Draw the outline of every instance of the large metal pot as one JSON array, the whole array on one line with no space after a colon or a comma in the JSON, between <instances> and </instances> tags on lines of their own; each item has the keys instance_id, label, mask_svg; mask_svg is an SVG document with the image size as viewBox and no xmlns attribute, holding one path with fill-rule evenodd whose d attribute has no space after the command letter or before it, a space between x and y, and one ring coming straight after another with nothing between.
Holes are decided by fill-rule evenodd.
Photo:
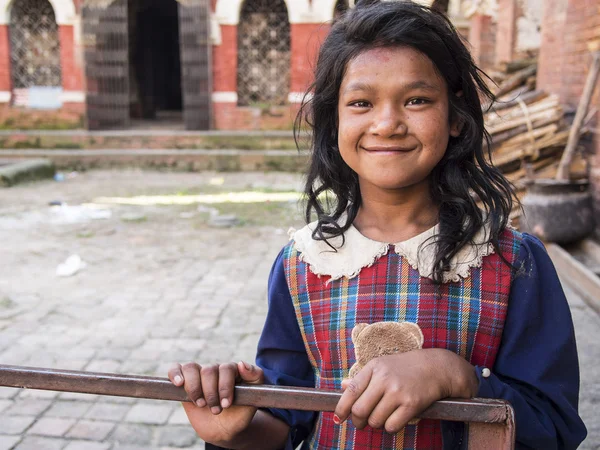
<instances>
[{"instance_id":1,"label":"large metal pot","mask_svg":"<svg viewBox=\"0 0 600 450\"><path fill-rule=\"evenodd\" d=\"M594 228L592 201L588 180L566 181L561 181L553 179L540 179L534 181L528 188L527 193L522 201L525 216L521 222L522 229L535 235L545 241L564 244L580 240L592 233Z\"/></svg>"}]
</instances>

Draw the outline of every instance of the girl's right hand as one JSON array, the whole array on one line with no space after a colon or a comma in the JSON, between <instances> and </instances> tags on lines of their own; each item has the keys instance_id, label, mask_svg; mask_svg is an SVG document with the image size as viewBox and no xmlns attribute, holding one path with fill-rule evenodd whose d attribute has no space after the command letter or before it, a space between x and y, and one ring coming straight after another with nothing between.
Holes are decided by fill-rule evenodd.
<instances>
[{"instance_id":1,"label":"girl's right hand","mask_svg":"<svg viewBox=\"0 0 600 450\"><path fill-rule=\"evenodd\" d=\"M195 363L177 364L168 371L168 376L172 383L178 386L183 386L191 401L182 403L192 426L202 439L215 445L227 447L227 443L232 441L249 426L258 408L243 406L232 406L235 383L240 382L251 384L264 384L264 375L262 369L244 362L215 365L201 366Z\"/></svg>"}]
</instances>

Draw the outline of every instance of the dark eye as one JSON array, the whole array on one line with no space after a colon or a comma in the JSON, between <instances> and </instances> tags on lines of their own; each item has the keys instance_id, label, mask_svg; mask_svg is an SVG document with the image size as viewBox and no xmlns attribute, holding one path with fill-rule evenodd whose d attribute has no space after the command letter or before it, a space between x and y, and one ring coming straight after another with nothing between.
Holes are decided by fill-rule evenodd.
<instances>
[{"instance_id":1,"label":"dark eye","mask_svg":"<svg viewBox=\"0 0 600 450\"><path fill-rule=\"evenodd\" d=\"M350 103L350 106L353 106L361 108L366 108L370 106L370 104L369 102L360 100L361 101L355 101Z\"/></svg>"},{"instance_id":2,"label":"dark eye","mask_svg":"<svg viewBox=\"0 0 600 450\"><path fill-rule=\"evenodd\" d=\"M410 105L423 105L429 103L429 100L428 100L424 98L412 98L414 99L410 99L407 104Z\"/></svg>"}]
</instances>

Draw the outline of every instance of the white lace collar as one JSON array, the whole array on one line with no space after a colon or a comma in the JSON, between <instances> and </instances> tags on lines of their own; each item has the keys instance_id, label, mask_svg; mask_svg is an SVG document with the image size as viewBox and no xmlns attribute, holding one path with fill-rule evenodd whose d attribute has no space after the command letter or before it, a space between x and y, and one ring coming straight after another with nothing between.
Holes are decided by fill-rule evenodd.
<instances>
[{"instance_id":1,"label":"white lace collar","mask_svg":"<svg viewBox=\"0 0 600 450\"><path fill-rule=\"evenodd\" d=\"M437 234L438 225L406 241L391 244L372 240L363 235L352 225L344 234L345 239L343 247L341 235L328 241L337 249L336 253L323 241L315 240L311 237L317 222L313 222L299 230L290 229L290 236L294 241L294 246L299 253L301 260L307 263L314 274L321 276L330 276L329 282L343 277L352 278L357 276L361 269L373 265L379 258L387 253L392 245L395 252L406 259L411 266L423 277L432 278L435 249L435 245L428 245L433 242L431 238ZM471 268L481 266L483 257L493 253L494 249L489 240L489 227L486 223L475 236L472 244L463 247L451 261L449 270L443 274L443 283L456 282L469 277Z\"/></svg>"}]
</instances>

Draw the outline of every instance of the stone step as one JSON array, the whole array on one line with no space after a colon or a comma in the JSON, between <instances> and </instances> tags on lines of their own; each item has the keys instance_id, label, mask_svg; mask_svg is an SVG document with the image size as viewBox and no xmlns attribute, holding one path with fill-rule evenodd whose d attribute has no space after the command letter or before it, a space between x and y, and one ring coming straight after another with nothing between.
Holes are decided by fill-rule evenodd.
<instances>
[{"instance_id":1,"label":"stone step","mask_svg":"<svg viewBox=\"0 0 600 450\"><path fill-rule=\"evenodd\" d=\"M19 159L9 164L4 164L0 165L0 187L9 187L19 183L38 180L42 179L51 178L55 175L55 166L49 159L30 158L32 159Z\"/></svg>"},{"instance_id":2,"label":"stone step","mask_svg":"<svg viewBox=\"0 0 600 450\"><path fill-rule=\"evenodd\" d=\"M97 131L93 132L84 130L0 130L0 149L133 149L229 149L233 148L243 150L268 150L272 149L297 150L292 131L212 131L200 132L169 130L127 130Z\"/></svg>"},{"instance_id":3,"label":"stone step","mask_svg":"<svg viewBox=\"0 0 600 450\"><path fill-rule=\"evenodd\" d=\"M0 149L0 160L4 161L45 158L53 162L58 170L84 170L88 169L130 167L174 170L185 171L202 171L206 170L223 171L271 171L300 172L305 171L308 160L308 153L286 150L253 150L219 149L212 150L202 149L120 149L88 149L84 150L66 149Z\"/></svg>"}]
</instances>

